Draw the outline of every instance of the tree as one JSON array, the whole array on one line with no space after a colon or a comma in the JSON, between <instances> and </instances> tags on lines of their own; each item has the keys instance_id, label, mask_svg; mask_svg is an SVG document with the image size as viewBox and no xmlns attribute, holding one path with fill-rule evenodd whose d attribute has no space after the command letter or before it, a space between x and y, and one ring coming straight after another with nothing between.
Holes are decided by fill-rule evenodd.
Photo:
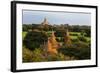
<instances>
[{"instance_id":1,"label":"tree","mask_svg":"<svg viewBox=\"0 0 100 73\"><path fill-rule=\"evenodd\" d=\"M79 50L73 47L61 47L62 48L58 49L58 52L64 54L65 56L69 56L70 57L70 61L72 57L75 57L76 60L78 58L77 55L79 52Z\"/></svg>"},{"instance_id":2,"label":"tree","mask_svg":"<svg viewBox=\"0 0 100 73\"><path fill-rule=\"evenodd\" d=\"M86 34L84 30L82 30L81 33L82 34L78 36L78 38L80 41L87 42L87 40L85 36Z\"/></svg>"},{"instance_id":3,"label":"tree","mask_svg":"<svg viewBox=\"0 0 100 73\"><path fill-rule=\"evenodd\" d=\"M72 27L72 31L75 32L80 32L81 28L80 30L81 26L77 25L73 25Z\"/></svg>"},{"instance_id":4,"label":"tree","mask_svg":"<svg viewBox=\"0 0 100 73\"><path fill-rule=\"evenodd\" d=\"M23 41L23 45L24 43L25 47L31 49L29 50L34 50L35 48L39 48L41 44L44 44L44 42L47 42L48 37L46 33L42 31L37 30L33 30L33 31L28 32Z\"/></svg>"},{"instance_id":5,"label":"tree","mask_svg":"<svg viewBox=\"0 0 100 73\"><path fill-rule=\"evenodd\" d=\"M57 37L64 37L66 33L66 30L62 29L64 30L60 29L58 30L56 30L55 35Z\"/></svg>"},{"instance_id":6,"label":"tree","mask_svg":"<svg viewBox=\"0 0 100 73\"><path fill-rule=\"evenodd\" d=\"M91 29L89 28L84 30L86 31L85 32L87 37L91 37Z\"/></svg>"}]
</instances>

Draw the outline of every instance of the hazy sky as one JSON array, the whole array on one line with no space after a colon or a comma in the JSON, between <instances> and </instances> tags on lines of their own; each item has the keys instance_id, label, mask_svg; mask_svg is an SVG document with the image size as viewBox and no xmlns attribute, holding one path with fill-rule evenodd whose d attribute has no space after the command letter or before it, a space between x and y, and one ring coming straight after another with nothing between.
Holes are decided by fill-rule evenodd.
<instances>
[{"instance_id":1,"label":"hazy sky","mask_svg":"<svg viewBox=\"0 0 100 73\"><path fill-rule=\"evenodd\" d=\"M34 23L38 24L42 22L43 22L44 18L47 18L48 21L51 25L56 24L67 24L82 25L90 25L91 23L91 14L89 13L82 13L68 12L59 12L45 11L30 11L26 10L28 11L24 10L23 11L23 24L30 24Z\"/></svg>"}]
</instances>

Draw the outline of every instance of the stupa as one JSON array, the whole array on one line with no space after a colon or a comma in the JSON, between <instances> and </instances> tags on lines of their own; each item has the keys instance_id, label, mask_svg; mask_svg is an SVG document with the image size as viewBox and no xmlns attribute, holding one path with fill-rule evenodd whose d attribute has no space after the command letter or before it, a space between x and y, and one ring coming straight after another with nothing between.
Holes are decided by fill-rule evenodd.
<instances>
[{"instance_id":1,"label":"stupa","mask_svg":"<svg viewBox=\"0 0 100 73\"><path fill-rule=\"evenodd\" d=\"M67 28L66 34L64 38L64 42L67 47L70 47L71 45L71 40L68 29Z\"/></svg>"},{"instance_id":2,"label":"stupa","mask_svg":"<svg viewBox=\"0 0 100 73\"><path fill-rule=\"evenodd\" d=\"M48 26L49 24L46 17L45 19L44 17L44 20L41 24L44 26Z\"/></svg>"},{"instance_id":3,"label":"stupa","mask_svg":"<svg viewBox=\"0 0 100 73\"><path fill-rule=\"evenodd\" d=\"M48 38L48 43L47 44L48 48L47 46L48 49L46 50L50 53L55 54L59 53L57 52L58 46L58 41L57 43L56 38L54 32L52 31L51 37Z\"/></svg>"}]
</instances>

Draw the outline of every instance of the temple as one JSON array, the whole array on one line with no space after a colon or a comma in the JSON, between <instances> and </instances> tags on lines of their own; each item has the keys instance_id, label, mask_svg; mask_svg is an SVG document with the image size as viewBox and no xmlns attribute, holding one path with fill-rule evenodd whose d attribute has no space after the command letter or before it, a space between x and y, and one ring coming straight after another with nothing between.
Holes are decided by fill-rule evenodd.
<instances>
[{"instance_id":1,"label":"temple","mask_svg":"<svg viewBox=\"0 0 100 73\"><path fill-rule=\"evenodd\" d=\"M64 42L66 47L70 47L71 45L71 40L68 29L67 28L66 35L64 37Z\"/></svg>"},{"instance_id":2,"label":"temple","mask_svg":"<svg viewBox=\"0 0 100 73\"><path fill-rule=\"evenodd\" d=\"M49 24L46 18L44 18L44 20L41 24L44 26L48 26Z\"/></svg>"},{"instance_id":3,"label":"temple","mask_svg":"<svg viewBox=\"0 0 100 73\"><path fill-rule=\"evenodd\" d=\"M56 38L53 31L52 32L51 37L48 38L47 49L48 47L47 51L52 54L53 53L57 54L57 50L59 46L58 45L58 41L57 43Z\"/></svg>"},{"instance_id":4,"label":"temple","mask_svg":"<svg viewBox=\"0 0 100 73\"><path fill-rule=\"evenodd\" d=\"M54 33L54 31L51 31L51 36L49 38L48 36L48 40L46 44L44 44L45 48L46 49L48 53L53 54L57 54L58 53L57 49L59 48L59 42L57 42L56 38L57 38ZM69 35L68 28L64 37L64 42L67 47L69 47L71 44L71 40ZM48 27L49 24L46 18L45 18L43 22L41 23L43 27Z\"/></svg>"}]
</instances>

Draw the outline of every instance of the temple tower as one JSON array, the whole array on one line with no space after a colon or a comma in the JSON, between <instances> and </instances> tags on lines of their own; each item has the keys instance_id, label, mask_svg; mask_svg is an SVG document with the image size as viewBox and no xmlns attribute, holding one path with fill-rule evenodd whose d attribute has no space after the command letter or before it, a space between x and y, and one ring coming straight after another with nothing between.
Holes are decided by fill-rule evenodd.
<instances>
[{"instance_id":1,"label":"temple tower","mask_svg":"<svg viewBox=\"0 0 100 73\"><path fill-rule=\"evenodd\" d=\"M52 54L57 54L58 52L57 53L58 45L58 41L57 43L56 38L53 31L52 32L51 37L48 38L48 44L47 42L48 48L48 50L47 51Z\"/></svg>"},{"instance_id":2,"label":"temple tower","mask_svg":"<svg viewBox=\"0 0 100 73\"><path fill-rule=\"evenodd\" d=\"M49 23L48 22L46 18L44 18L44 21L42 23L43 26L48 26Z\"/></svg>"},{"instance_id":3,"label":"temple tower","mask_svg":"<svg viewBox=\"0 0 100 73\"><path fill-rule=\"evenodd\" d=\"M71 45L71 40L68 29L67 28L66 34L64 38L65 45L68 47L72 46Z\"/></svg>"}]
</instances>

